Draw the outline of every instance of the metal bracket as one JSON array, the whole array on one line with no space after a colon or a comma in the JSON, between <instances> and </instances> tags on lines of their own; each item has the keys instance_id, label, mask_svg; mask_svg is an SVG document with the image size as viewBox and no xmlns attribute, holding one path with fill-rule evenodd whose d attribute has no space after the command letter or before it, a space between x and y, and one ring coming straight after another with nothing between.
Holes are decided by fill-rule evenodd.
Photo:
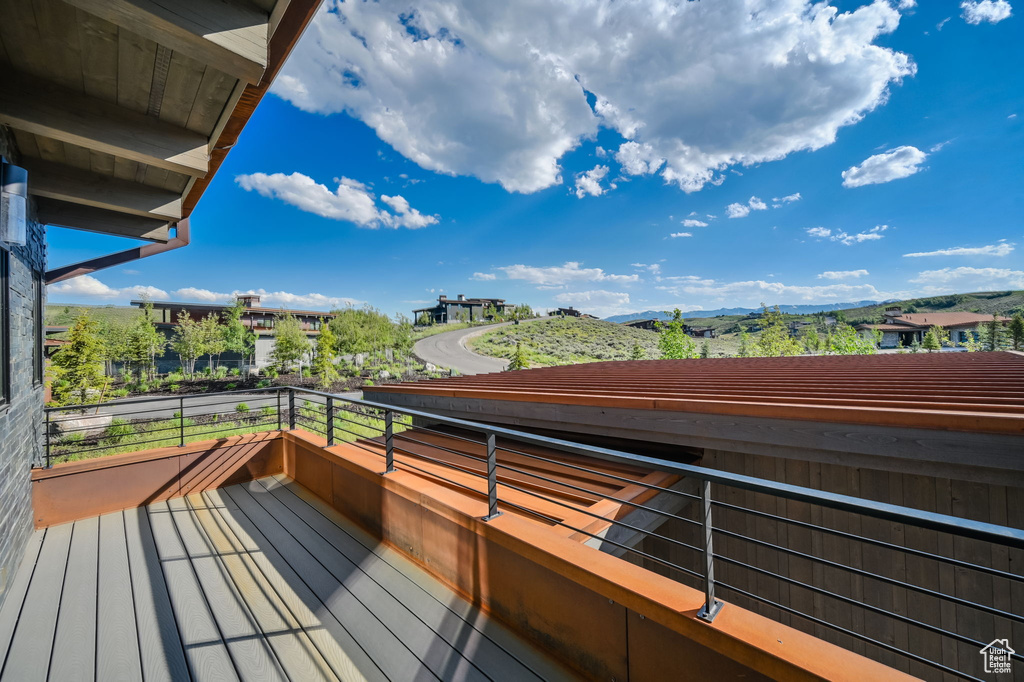
<instances>
[{"instance_id":1,"label":"metal bracket","mask_svg":"<svg viewBox=\"0 0 1024 682\"><path fill-rule=\"evenodd\" d=\"M710 608L706 602L698 612L697 617L709 623L713 622L715 618L721 610L723 606L723 602L716 600Z\"/></svg>"},{"instance_id":2,"label":"metal bracket","mask_svg":"<svg viewBox=\"0 0 1024 682\"><path fill-rule=\"evenodd\" d=\"M504 512L500 511L488 515L481 518L481 520L486 522L503 515Z\"/></svg>"}]
</instances>

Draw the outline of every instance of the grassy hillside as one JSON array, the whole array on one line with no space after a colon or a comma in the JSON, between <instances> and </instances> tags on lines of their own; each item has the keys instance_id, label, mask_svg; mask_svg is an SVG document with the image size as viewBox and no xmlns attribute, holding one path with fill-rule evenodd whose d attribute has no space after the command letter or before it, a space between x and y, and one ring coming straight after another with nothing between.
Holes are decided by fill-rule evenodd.
<instances>
[{"instance_id":1,"label":"grassy hillside","mask_svg":"<svg viewBox=\"0 0 1024 682\"><path fill-rule=\"evenodd\" d=\"M911 299L894 303L844 310L847 319L854 323L865 322L880 322L885 308L897 305L901 306L904 312L974 312L984 314L998 313L1004 315L1011 315L1016 312L1024 312L1024 291L998 291L996 292L979 292L964 294L957 294Z\"/></svg>"},{"instance_id":2,"label":"grassy hillside","mask_svg":"<svg viewBox=\"0 0 1024 682\"><path fill-rule=\"evenodd\" d=\"M141 313L141 309L133 306L95 306L60 304L47 304L45 312L45 324L51 326L69 326L73 324L77 316L87 311L91 318L100 322L115 321L123 321L132 319Z\"/></svg>"}]
</instances>

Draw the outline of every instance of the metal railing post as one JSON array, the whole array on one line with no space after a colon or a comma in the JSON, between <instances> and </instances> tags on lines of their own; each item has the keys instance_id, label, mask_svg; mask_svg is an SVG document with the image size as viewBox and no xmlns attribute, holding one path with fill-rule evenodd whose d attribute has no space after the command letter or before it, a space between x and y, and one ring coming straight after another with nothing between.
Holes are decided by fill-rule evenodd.
<instances>
[{"instance_id":1,"label":"metal railing post","mask_svg":"<svg viewBox=\"0 0 1024 682\"><path fill-rule=\"evenodd\" d=\"M393 423L394 425L393 412L390 410L385 410L385 443L386 467L383 474L390 473L396 471L394 464L394 447L393 440L394 432Z\"/></svg>"},{"instance_id":2,"label":"metal railing post","mask_svg":"<svg viewBox=\"0 0 1024 682\"><path fill-rule=\"evenodd\" d=\"M45 415L45 468L51 468L51 414L49 410L45 410Z\"/></svg>"},{"instance_id":3,"label":"metal railing post","mask_svg":"<svg viewBox=\"0 0 1024 682\"><path fill-rule=\"evenodd\" d=\"M710 481L705 480L700 482L701 514L700 520L703 536L703 567L705 603L696 616L710 623L715 619L723 604L715 599L714 590L715 586L714 577L714 566L712 513Z\"/></svg>"},{"instance_id":4,"label":"metal railing post","mask_svg":"<svg viewBox=\"0 0 1024 682\"><path fill-rule=\"evenodd\" d=\"M276 392L277 412L277 420L278 430L281 431L283 430L282 414L281 395L281 391L279 388Z\"/></svg>"},{"instance_id":5,"label":"metal railing post","mask_svg":"<svg viewBox=\"0 0 1024 682\"><path fill-rule=\"evenodd\" d=\"M327 445L330 446L334 445L334 397L326 397L326 433Z\"/></svg>"},{"instance_id":6,"label":"metal railing post","mask_svg":"<svg viewBox=\"0 0 1024 682\"><path fill-rule=\"evenodd\" d=\"M179 397L179 432L180 438L179 447L184 447L185 443L185 424L184 401L184 397Z\"/></svg>"},{"instance_id":7,"label":"metal railing post","mask_svg":"<svg viewBox=\"0 0 1024 682\"><path fill-rule=\"evenodd\" d=\"M296 427L295 395L295 392L293 388L289 388L288 406L289 414L289 429L293 431Z\"/></svg>"},{"instance_id":8,"label":"metal railing post","mask_svg":"<svg viewBox=\"0 0 1024 682\"><path fill-rule=\"evenodd\" d=\"M487 434L486 442L487 452L487 473L488 495L488 515L482 518L485 522L503 514L498 510L497 487L496 436L493 434Z\"/></svg>"}]
</instances>

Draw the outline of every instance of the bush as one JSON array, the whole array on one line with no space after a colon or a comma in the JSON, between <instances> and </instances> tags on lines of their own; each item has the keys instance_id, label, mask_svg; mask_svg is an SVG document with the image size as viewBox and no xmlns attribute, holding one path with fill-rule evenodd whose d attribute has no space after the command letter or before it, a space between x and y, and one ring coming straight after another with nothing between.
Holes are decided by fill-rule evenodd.
<instances>
[{"instance_id":1,"label":"bush","mask_svg":"<svg viewBox=\"0 0 1024 682\"><path fill-rule=\"evenodd\" d=\"M126 388L115 389L111 390L109 394L111 398L116 398L125 397L129 395L129 390Z\"/></svg>"},{"instance_id":2,"label":"bush","mask_svg":"<svg viewBox=\"0 0 1024 682\"><path fill-rule=\"evenodd\" d=\"M215 371L214 378L221 379L225 378L228 374L229 368L222 366L218 366Z\"/></svg>"},{"instance_id":3,"label":"bush","mask_svg":"<svg viewBox=\"0 0 1024 682\"><path fill-rule=\"evenodd\" d=\"M235 411L240 414L246 414L250 412L250 408L247 403L243 403L236 404Z\"/></svg>"},{"instance_id":4,"label":"bush","mask_svg":"<svg viewBox=\"0 0 1024 682\"><path fill-rule=\"evenodd\" d=\"M229 375L232 376L240 376L241 373L239 368L231 368L229 371Z\"/></svg>"},{"instance_id":5,"label":"bush","mask_svg":"<svg viewBox=\"0 0 1024 682\"><path fill-rule=\"evenodd\" d=\"M169 384L168 389L172 392L176 392L181 388L180 384L176 383L171 383L173 384Z\"/></svg>"},{"instance_id":6,"label":"bush","mask_svg":"<svg viewBox=\"0 0 1024 682\"><path fill-rule=\"evenodd\" d=\"M233 383L230 383L226 384L225 389L229 391L234 390L237 388L237 384L232 382Z\"/></svg>"},{"instance_id":7,"label":"bush","mask_svg":"<svg viewBox=\"0 0 1024 682\"><path fill-rule=\"evenodd\" d=\"M262 379L257 382L257 388L266 388L271 386L272 381L268 379Z\"/></svg>"},{"instance_id":8,"label":"bush","mask_svg":"<svg viewBox=\"0 0 1024 682\"><path fill-rule=\"evenodd\" d=\"M263 417L273 417L276 413L276 409L271 406L265 406L261 408L260 413Z\"/></svg>"},{"instance_id":9,"label":"bush","mask_svg":"<svg viewBox=\"0 0 1024 682\"><path fill-rule=\"evenodd\" d=\"M166 379L168 382L175 383L179 383L185 379L184 373L178 371L167 373Z\"/></svg>"},{"instance_id":10,"label":"bush","mask_svg":"<svg viewBox=\"0 0 1024 682\"><path fill-rule=\"evenodd\" d=\"M136 435L136 431L133 425L126 420L114 418L108 427L106 432L107 440L111 443L118 444Z\"/></svg>"}]
</instances>

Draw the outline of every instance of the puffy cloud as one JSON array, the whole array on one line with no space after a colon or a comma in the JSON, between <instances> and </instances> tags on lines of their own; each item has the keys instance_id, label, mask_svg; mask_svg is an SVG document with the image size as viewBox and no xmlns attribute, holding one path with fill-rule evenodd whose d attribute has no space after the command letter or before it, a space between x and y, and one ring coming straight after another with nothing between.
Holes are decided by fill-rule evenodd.
<instances>
[{"instance_id":1,"label":"puffy cloud","mask_svg":"<svg viewBox=\"0 0 1024 682\"><path fill-rule=\"evenodd\" d=\"M686 232L676 232L669 235L670 238L681 238L692 237L692 233Z\"/></svg>"},{"instance_id":2,"label":"puffy cloud","mask_svg":"<svg viewBox=\"0 0 1024 682\"><path fill-rule=\"evenodd\" d=\"M819 239L827 239L831 241L838 242L848 246L857 243L869 241L879 240L883 238L883 232L889 229L888 225L878 225L866 231L854 234L850 234L841 230L834 233L831 229L820 227L808 228L804 231L810 236Z\"/></svg>"},{"instance_id":3,"label":"puffy cloud","mask_svg":"<svg viewBox=\"0 0 1024 682\"><path fill-rule=\"evenodd\" d=\"M707 227L709 223L694 219L688 219L683 219L682 224L686 227L692 228L693 227Z\"/></svg>"},{"instance_id":4,"label":"puffy cloud","mask_svg":"<svg viewBox=\"0 0 1024 682\"><path fill-rule=\"evenodd\" d=\"M927 157L926 153L912 146L901 146L886 152L869 157L861 165L852 167L842 172L843 186L851 188L873 184L880 184L911 176L921 170L920 165Z\"/></svg>"},{"instance_id":5,"label":"puffy cloud","mask_svg":"<svg viewBox=\"0 0 1024 682\"><path fill-rule=\"evenodd\" d=\"M382 140L422 167L442 173L472 175L515 192L533 192L561 182L561 158L604 125L626 138L616 154L626 173L658 174L689 192L725 179L720 171L729 166L780 159L795 151L817 149L834 142L838 128L855 123L886 100L889 88L916 69L907 55L875 43L898 26L900 14L887 0L877 0L848 13L812 0L762 0L647 4L598 0L588 3L553 3L542 0L502 3L461 0L422 0L412 11L406 2L349 3L326 1L275 82L274 92L306 111L328 114L345 112L371 126Z\"/></svg>"},{"instance_id":6,"label":"puffy cloud","mask_svg":"<svg viewBox=\"0 0 1024 682\"><path fill-rule=\"evenodd\" d=\"M781 282L769 282L762 280L723 282L691 276L688 280L657 288L674 296L691 300L701 296L705 302L725 302L733 306L757 306L764 302L770 304L798 301L819 302L842 302L869 299L879 300L895 297L889 293L880 291L870 284L833 284L810 286L785 284Z\"/></svg>"},{"instance_id":7,"label":"puffy cloud","mask_svg":"<svg viewBox=\"0 0 1024 682\"><path fill-rule=\"evenodd\" d=\"M475 272L470 279L477 281L492 281L497 279L496 274L490 273Z\"/></svg>"},{"instance_id":8,"label":"puffy cloud","mask_svg":"<svg viewBox=\"0 0 1024 682\"><path fill-rule=\"evenodd\" d=\"M859 270L839 271L826 271L816 276L820 279L838 280L847 279L856 279L870 274L866 269L857 269Z\"/></svg>"},{"instance_id":9,"label":"puffy cloud","mask_svg":"<svg viewBox=\"0 0 1024 682\"><path fill-rule=\"evenodd\" d=\"M570 305L596 316L602 317L629 312L630 294L625 292L615 292L603 290L591 290L579 292L568 292L556 295L554 299L557 303Z\"/></svg>"},{"instance_id":10,"label":"puffy cloud","mask_svg":"<svg viewBox=\"0 0 1024 682\"><path fill-rule=\"evenodd\" d=\"M170 298L166 291L152 286L136 285L120 288L111 287L90 275L83 275L50 285L47 289L48 296L87 299L113 300L117 299L124 300L148 298L152 300L166 300Z\"/></svg>"},{"instance_id":11,"label":"puffy cloud","mask_svg":"<svg viewBox=\"0 0 1024 682\"><path fill-rule=\"evenodd\" d=\"M956 267L922 271L910 282L922 285L921 295L929 295L953 292L995 290L1024 289L1024 271L1005 268L990 268Z\"/></svg>"},{"instance_id":12,"label":"puffy cloud","mask_svg":"<svg viewBox=\"0 0 1024 682\"><path fill-rule=\"evenodd\" d=\"M996 244L988 245L980 247L959 247L943 249L926 252L919 252L904 254L904 257L960 256L1004 256L1008 255L1014 251L1014 245L1004 242Z\"/></svg>"},{"instance_id":13,"label":"puffy cloud","mask_svg":"<svg viewBox=\"0 0 1024 682\"><path fill-rule=\"evenodd\" d=\"M779 208L783 205L788 203L792 203L801 200L802 198L801 194L798 192L783 197L777 198L773 198L773 208Z\"/></svg>"},{"instance_id":14,"label":"puffy cloud","mask_svg":"<svg viewBox=\"0 0 1024 682\"><path fill-rule=\"evenodd\" d=\"M729 218L737 218L746 217L752 210L766 210L767 206L764 201L753 195L746 204L736 203L731 204L726 207L726 213Z\"/></svg>"},{"instance_id":15,"label":"puffy cloud","mask_svg":"<svg viewBox=\"0 0 1024 682\"><path fill-rule=\"evenodd\" d=\"M338 187L333 192L326 186L301 173L295 172L289 175L257 173L236 176L236 183L247 191L255 191L264 197L278 199L305 211L325 218L351 222L360 227L375 228L382 226L395 228L402 227L415 229L439 222L437 216L426 216L410 206L407 200L400 196L382 196L381 200L392 209L393 213L378 207L374 196L363 183L344 177L337 179Z\"/></svg>"},{"instance_id":16,"label":"puffy cloud","mask_svg":"<svg viewBox=\"0 0 1024 682\"><path fill-rule=\"evenodd\" d=\"M604 165L599 165L588 171L577 174L575 182L575 193L578 198L583 198L588 195L595 196L599 196L607 191L600 184L609 172L609 167Z\"/></svg>"},{"instance_id":17,"label":"puffy cloud","mask_svg":"<svg viewBox=\"0 0 1024 682\"><path fill-rule=\"evenodd\" d=\"M534 285L555 286L560 286L576 282L601 282L630 283L639 281L639 275L619 275L606 273L600 268L582 268L580 263L569 261L560 266L539 267L520 264L496 268L504 273L508 279L525 281Z\"/></svg>"},{"instance_id":18,"label":"puffy cloud","mask_svg":"<svg viewBox=\"0 0 1024 682\"><path fill-rule=\"evenodd\" d=\"M976 25L982 22L997 23L1011 16L1012 7L1007 0L966 0L960 4L962 11L962 16L968 24Z\"/></svg>"}]
</instances>

